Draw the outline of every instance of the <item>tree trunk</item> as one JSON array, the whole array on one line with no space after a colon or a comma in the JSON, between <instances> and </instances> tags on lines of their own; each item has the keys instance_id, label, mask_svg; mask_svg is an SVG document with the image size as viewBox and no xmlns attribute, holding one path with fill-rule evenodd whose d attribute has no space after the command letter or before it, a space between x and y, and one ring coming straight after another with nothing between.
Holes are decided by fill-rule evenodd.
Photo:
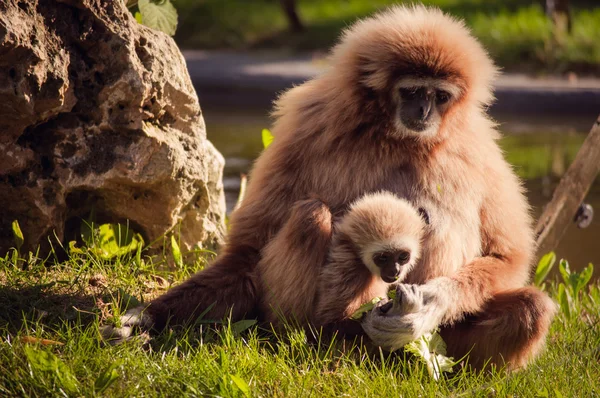
<instances>
[{"instance_id":1,"label":"tree trunk","mask_svg":"<svg viewBox=\"0 0 600 398\"><path fill-rule=\"evenodd\" d=\"M572 26L571 16L569 8L569 0L546 0L546 10L547 14L552 21L557 31L562 33L566 32L570 34Z\"/></svg>"},{"instance_id":2,"label":"tree trunk","mask_svg":"<svg viewBox=\"0 0 600 398\"><path fill-rule=\"evenodd\" d=\"M593 182L600 171L600 116L599 116L579 151L575 159L561 180L553 195L552 199L545 209L537 224L536 230L538 249L538 254L544 254L555 249L567 228L572 223L580 206L588 192Z\"/></svg>"},{"instance_id":3,"label":"tree trunk","mask_svg":"<svg viewBox=\"0 0 600 398\"><path fill-rule=\"evenodd\" d=\"M304 30L304 26L298 14L296 7L296 0L281 0L282 7L288 20L290 30L293 32L301 32Z\"/></svg>"}]
</instances>

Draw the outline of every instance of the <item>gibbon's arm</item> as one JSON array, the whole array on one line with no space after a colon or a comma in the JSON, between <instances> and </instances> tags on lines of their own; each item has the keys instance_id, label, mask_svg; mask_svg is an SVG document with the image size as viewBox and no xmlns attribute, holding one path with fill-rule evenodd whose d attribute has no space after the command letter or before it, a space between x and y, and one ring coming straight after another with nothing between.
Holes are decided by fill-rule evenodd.
<instances>
[{"instance_id":1,"label":"gibbon's arm","mask_svg":"<svg viewBox=\"0 0 600 398\"><path fill-rule=\"evenodd\" d=\"M534 242L527 202L517 179L507 167L505 171L495 171L496 178L489 178L490 183L480 211L482 247L481 255L463 266L454 274L433 279L423 285L398 284L396 297L393 302L383 303L364 317L363 328L374 343L387 349L396 349L432 330L444 324L452 324L462 319L465 314L476 313L484 308L486 302L499 292L524 286L528 280L531 260L534 252Z\"/></svg>"}]
</instances>

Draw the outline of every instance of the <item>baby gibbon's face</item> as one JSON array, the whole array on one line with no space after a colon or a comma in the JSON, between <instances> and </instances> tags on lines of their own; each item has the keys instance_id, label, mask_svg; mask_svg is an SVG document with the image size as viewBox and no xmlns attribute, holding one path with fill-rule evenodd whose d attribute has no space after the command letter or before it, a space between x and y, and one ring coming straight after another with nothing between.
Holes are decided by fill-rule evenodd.
<instances>
[{"instance_id":1,"label":"baby gibbon's face","mask_svg":"<svg viewBox=\"0 0 600 398\"><path fill-rule=\"evenodd\" d=\"M415 236L403 233L407 231L400 231L394 236L390 236L378 241L373 241L369 243L361 248L361 258L363 262L372 274L378 276L386 283L392 283L404 280L418 259L419 255L420 239L419 235Z\"/></svg>"},{"instance_id":2,"label":"baby gibbon's face","mask_svg":"<svg viewBox=\"0 0 600 398\"><path fill-rule=\"evenodd\" d=\"M374 254L372 258L373 262L379 269L380 276L384 282L389 283L396 282L402 276L404 267L411 259L411 254L410 250L401 249L397 250L393 250L378 252Z\"/></svg>"},{"instance_id":3,"label":"baby gibbon's face","mask_svg":"<svg viewBox=\"0 0 600 398\"><path fill-rule=\"evenodd\" d=\"M407 201L387 192L380 192L365 195L354 203L337 227L337 234L352 242L352 251L359 255L360 259L373 275L381 277L384 282L391 283L403 280L419 258L421 242L425 226L425 222L417 210Z\"/></svg>"}]
</instances>

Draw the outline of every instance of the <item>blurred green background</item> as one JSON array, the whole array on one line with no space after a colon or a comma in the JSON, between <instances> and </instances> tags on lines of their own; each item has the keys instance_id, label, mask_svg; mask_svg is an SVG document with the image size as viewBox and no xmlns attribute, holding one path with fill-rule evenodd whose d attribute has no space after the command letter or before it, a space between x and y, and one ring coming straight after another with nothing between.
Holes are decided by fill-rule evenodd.
<instances>
[{"instance_id":1,"label":"blurred green background","mask_svg":"<svg viewBox=\"0 0 600 398\"><path fill-rule=\"evenodd\" d=\"M463 18L476 36L484 43L498 64L508 71L521 71L537 73L560 73L571 72L600 75L600 0L567 0L570 16L570 32L566 33L559 23L559 29L546 14L546 0L424 0L423 4L437 6L453 15ZM298 0L293 2L303 27L302 31L295 31L283 11L282 0L174 0L179 13L179 25L175 38L181 48L224 49L271 49L294 52L326 50L334 43L341 30L358 18L368 15L381 8L396 4L411 4L412 2L385 0Z\"/></svg>"}]
</instances>

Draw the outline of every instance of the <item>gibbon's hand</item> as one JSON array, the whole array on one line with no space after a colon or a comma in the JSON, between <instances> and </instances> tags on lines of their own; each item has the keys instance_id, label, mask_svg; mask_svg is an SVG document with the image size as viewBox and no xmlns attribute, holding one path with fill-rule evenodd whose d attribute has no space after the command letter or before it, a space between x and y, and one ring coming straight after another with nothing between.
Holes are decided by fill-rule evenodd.
<instances>
[{"instance_id":1,"label":"gibbon's hand","mask_svg":"<svg viewBox=\"0 0 600 398\"><path fill-rule=\"evenodd\" d=\"M393 351L401 348L408 343L437 328L446 313L449 301L444 299L438 283L432 283L423 285L399 284L396 289L396 296L393 301L381 302L370 312L364 318L362 324L363 329L374 343L386 350Z\"/></svg>"},{"instance_id":2,"label":"gibbon's hand","mask_svg":"<svg viewBox=\"0 0 600 398\"><path fill-rule=\"evenodd\" d=\"M125 314L120 317L119 324L120 326L106 325L100 326L100 334L103 340L112 345L116 345L132 339L132 335L133 329L137 327L144 329L148 329L152 326L152 322L150 316L144 312L146 306L141 306L128 310Z\"/></svg>"}]
</instances>

